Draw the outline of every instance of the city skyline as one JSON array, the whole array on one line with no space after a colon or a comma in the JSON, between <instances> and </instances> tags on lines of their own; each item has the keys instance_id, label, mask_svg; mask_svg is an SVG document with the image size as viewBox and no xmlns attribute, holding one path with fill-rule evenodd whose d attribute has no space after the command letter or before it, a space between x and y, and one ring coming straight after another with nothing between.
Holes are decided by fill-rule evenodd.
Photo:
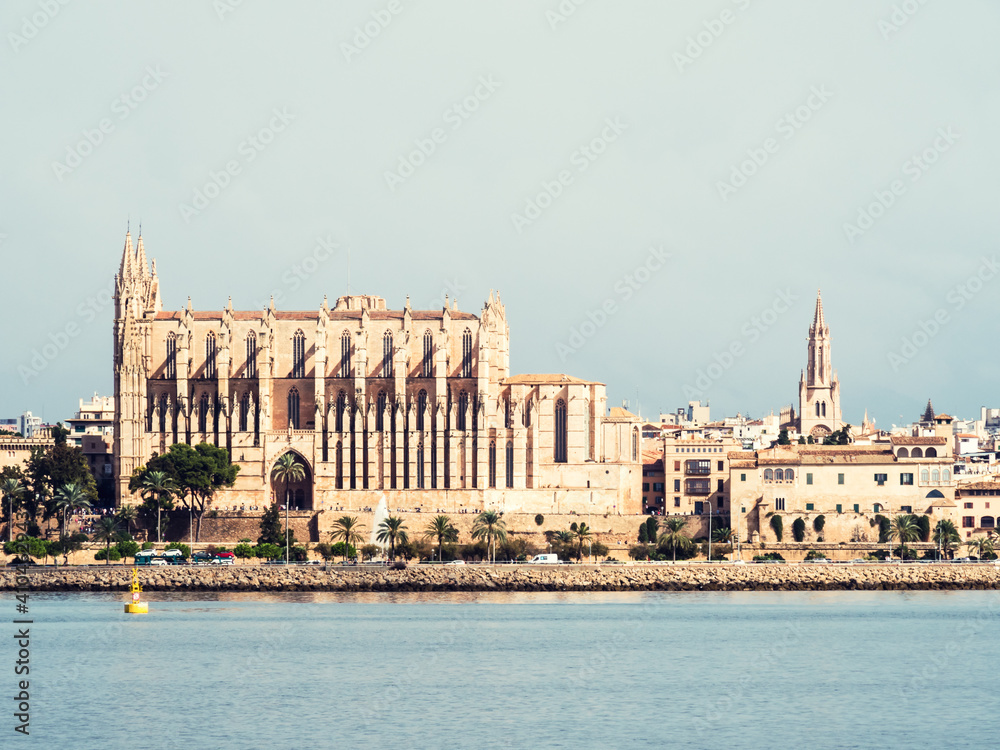
<instances>
[{"instance_id":1,"label":"city skyline","mask_svg":"<svg viewBox=\"0 0 1000 750\"><path fill-rule=\"evenodd\" d=\"M7 211L0 219L0 248L9 278L23 280L0 304L9 321L0 376L0 414L13 417L28 409L50 421L69 418L80 395L111 392L111 286L126 222L143 229L163 280L165 308L222 309L260 309L275 292L278 310L313 310L350 290L429 310L448 297L473 314L496 288L509 308L514 371L565 373L607 383L609 406L626 400L648 420L697 398L711 402L714 415L764 415L794 402L816 290L822 288L846 423L857 425L866 409L882 428L915 420L927 402L964 419L991 405L998 356L991 348L995 184L990 174L999 154L989 134L999 109L988 42L1000 24L995 8L976 4L960 15L929 4L904 13L896 3L843 3L834 8L769 7L739 0L709 10L695 2L610 9L596 4L509 4L501 11L445 2L430 10L393 2L313 9L308 23L289 24L288 11L254 6L182 6L171 19L119 2L97 12L64 6L39 26L34 3L16 3L1 12L8 70L0 90L25 110L0 148L8 167L0 183ZM699 373L723 370L700 389ZM261 56L261 44L290 54ZM734 344L744 352L723 367Z\"/></svg>"}]
</instances>

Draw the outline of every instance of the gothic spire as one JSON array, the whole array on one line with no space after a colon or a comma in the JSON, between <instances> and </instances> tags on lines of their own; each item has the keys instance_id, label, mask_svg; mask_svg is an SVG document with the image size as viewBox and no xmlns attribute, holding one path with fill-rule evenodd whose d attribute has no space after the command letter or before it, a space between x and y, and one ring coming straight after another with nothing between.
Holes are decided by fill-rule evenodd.
<instances>
[{"instance_id":1,"label":"gothic spire","mask_svg":"<svg viewBox=\"0 0 1000 750\"><path fill-rule=\"evenodd\" d=\"M931 403L931 399L928 399L928 403L922 418L922 422L928 423L933 422L935 417L935 412Z\"/></svg>"},{"instance_id":2,"label":"gothic spire","mask_svg":"<svg viewBox=\"0 0 1000 750\"><path fill-rule=\"evenodd\" d=\"M821 290L818 290L813 324L812 329L814 333L822 333L826 327L821 296Z\"/></svg>"},{"instance_id":3,"label":"gothic spire","mask_svg":"<svg viewBox=\"0 0 1000 750\"><path fill-rule=\"evenodd\" d=\"M140 226L140 233L137 240L136 259L136 271L137 275L143 278L147 277L149 274L149 268L147 259L143 244L143 240Z\"/></svg>"},{"instance_id":4,"label":"gothic spire","mask_svg":"<svg viewBox=\"0 0 1000 750\"><path fill-rule=\"evenodd\" d=\"M124 281L130 278L134 275L134 251L130 231L127 230L119 274L119 278Z\"/></svg>"}]
</instances>

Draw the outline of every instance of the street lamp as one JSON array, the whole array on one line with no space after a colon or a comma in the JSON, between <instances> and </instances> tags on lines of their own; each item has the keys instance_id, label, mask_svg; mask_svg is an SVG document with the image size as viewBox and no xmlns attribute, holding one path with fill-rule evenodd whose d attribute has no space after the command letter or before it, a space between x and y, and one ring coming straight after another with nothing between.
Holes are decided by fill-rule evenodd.
<instances>
[{"instance_id":1,"label":"street lamp","mask_svg":"<svg viewBox=\"0 0 1000 750\"><path fill-rule=\"evenodd\" d=\"M709 521L708 536L708 562L711 563L711 555L712 533L712 508L710 499L706 501L708 508Z\"/></svg>"}]
</instances>

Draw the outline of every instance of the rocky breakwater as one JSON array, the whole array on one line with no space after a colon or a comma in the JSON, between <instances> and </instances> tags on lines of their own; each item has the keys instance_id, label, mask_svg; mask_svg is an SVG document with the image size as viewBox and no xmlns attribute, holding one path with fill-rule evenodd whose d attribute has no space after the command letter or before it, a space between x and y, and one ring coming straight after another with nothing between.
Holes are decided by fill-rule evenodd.
<instances>
[{"instance_id":1,"label":"rocky breakwater","mask_svg":"<svg viewBox=\"0 0 1000 750\"><path fill-rule=\"evenodd\" d=\"M300 566L263 566L140 568L140 579L145 591L325 591L340 592L363 591L716 591L1000 589L1000 567L990 564L782 564L714 565L682 564L674 565L446 566L414 565L402 570L363 566L355 568ZM131 568L114 566L106 568L40 568L28 572L32 591L126 591L130 582ZM15 570L0 570L0 590L15 589Z\"/></svg>"}]
</instances>

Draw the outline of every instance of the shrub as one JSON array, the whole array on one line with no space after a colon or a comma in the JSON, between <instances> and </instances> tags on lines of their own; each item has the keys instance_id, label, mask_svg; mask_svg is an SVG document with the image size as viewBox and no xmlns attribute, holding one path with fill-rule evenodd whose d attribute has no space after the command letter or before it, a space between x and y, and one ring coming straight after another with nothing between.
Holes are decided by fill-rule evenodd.
<instances>
[{"instance_id":1,"label":"shrub","mask_svg":"<svg viewBox=\"0 0 1000 750\"><path fill-rule=\"evenodd\" d=\"M345 542L341 541L329 546L331 557L343 557L346 549L346 556L349 558L353 558L357 557L357 551L355 547L351 545L345 545ZM317 545L317 550L322 554Z\"/></svg>"},{"instance_id":2,"label":"shrub","mask_svg":"<svg viewBox=\"0 0 1000 750\"><path fill-rule=\"evenodd\" d=\"M783 523L780 515L774 514L770 520L770 525L776 536L777 541L781 543L783 536Z\"/></svg>"},{"instance_id":3,"label":"shrub","mask_svg":"<svg viewBox=\"0 0 1000 750\"><path fill-rule=\"evenodd\" d=\"M646 524L642 523L639 528L638 533L638 541L640 545L644 545L649 542Z\"/></svg>"},{"instance_id":4,"label":"shrub","mask_svg":"<svg viewBox=\"0 0 1000 750\"><path fill-rule=\"evenodd\" d=\"M116 547L110 547L112 548L99 550L94 557L95 560L101 561L106 559L115 562L121 560L121 554Z\"/></svg>"},{"instance_id":5,"label":"shrub","mask_svg":"<svg viewBox=\"0 0 1000 750\"><path fill-rule=\"evenodd\" d=\"M645 520L647 539L650 544L654 544L658 538L659 534L659 522L655 517L651 516Z\"/></svg>"},{"instance_id":6,"label":"shrub","mask_svg":"<svg viewBox=\"0 0 1000 750\"><path fill-rule=\"evenodd\" d=\"M167 545L166 550L175 549L180 550L183 556L189 558L191 557L191 548L187 544L176 542Z\"/></svg>"},{"instance_id":7,"label":"shrub","mask_svg":"<svg viewBox=\"0 0 1000 750\"><path fill-rule=\"evenodd\" d=\"M801 518L797 518L793 521L792 528L792 532L795 543L804 541L806 526L805 521Z\"/></svg>"},{"instance_id":8,"label":"shrub","mask_svg":"<svg viewBox=\"0 0 1000 750\"><path fill-rule=\"evenodd\" d=\"M889 519L879 514L875 516L875 521L879 527L879 543L884 543L889 541L889 535L891 527L891 523Z\"/></svg>"},{"instance_id":9,"label":"shrub","mask_svg":"<svg viewBox=\"0 0 1000 750\"><path fill-rule=\"evenodd\" d=\"M360 551L364 559L373 559L377 555L381 553L381 548L377 545L371 544L367 544L362 546Z\"/></svg>"},{"instance_id":10,"label":"shrub","mask_svg":"<svg viewBox=\"0 0 1000 750\"><path fill-rule=\"evenodd\" d=\"M141 549L144 550L155 549L155 544L147 541L142 544Z\"/></svg>"},{"instance_id":11,"label":"shrub","mask_svg":"<svg viewBox=\"0 0 1000 750\"><path fill-rule=\"evenodd\" d=\"M649 558L652 551L651 548L644 544L633 545L629 550L629 556L635 560L645 560Z\"/></svg>"},{"instance_id":12,"label":"shrub","mask_svg":"<svg viewBox=\"0 0 1000 750\"><path fill-rule=\"evenodd\" d=\"M233 551L235 556L242 559L249 558L254 556L253 547L245 543L237 544Z\"/></svg>"},{"instance_id":13,"label":"shrub","mask_svg":"<svg viewBox=\"0 0 1000 750\"><path fill-rule=\"evenodd\" d=\"M591 545L590 551L593 556L598 557L603 557L608 555L609 551L608 547L602 543L597 541L593 541Z\"/></svg>"},{"instance_id":14,"label":"shrub","mask_svg":"<svg viewBox=\"0 0 1000 750\"><path fill-rule=\"evenodd\" d=\"M544 521L544 517L543 515L539 513L534 518L535 523L539 526L543 525Z\"/></svg>"},{"instance_id":15,"label":"shrub","mask_svg":"<svg viewBox=\"0 0 1000 750\"><path fill-rule=\"evenodd\" d=\"M121 558L127 558L131 557L134 558L139 549L139 545L135 541L127 540L120 540L115 546Z\"/></svg>"},{"instance_id":16,"label":"shrub","mask_svg":"<svg viewBox=\"0 0 1000 750\"><path fill-rule=\"evenodd\" d=\"M262 543L253 548L254 557L266 559L275 559L282 556L284 552L284 548L279 548L276 544L266 543Z\"/></svg>"},{"instance_id":17,"label":"shrub","mask_svg":"<svg viewBox=\"0 0 1000 750\"><path fill-rule=\"evenodd\" d=\"M825 515L819 515L814 519L813 524L814 531L818 533L822 532L825 526Z\"/></svg>"},{"instance_id":18,"label":"shrub","mask_svg":"<svg viewBox=\"0 0 1000 750\"><path fill-rule=\"evenodd\" d=\"M806 561L817 559L825 559L826 555L816 550L809 550L805 558Z\"/></svg>"},{"instance_id":19,"label":"shrub","mask_svg":"<svg viewBox=\"0 0 1000 750\"><path fill-rule=\"evenodd\" d=\"M761 555L753 556L753 561L759 561L757 562L766 561L771 561L784 562L783 556L779 553L772 552Z\"/></svg>"},{"instance_id":20,"label":"shrub","mask_svg":"<svg viewBox=\"0 0 1000 750\"><path fill-rule=\"evenodd\" d=\"M289 561L294 562L305 562L308 558L308 551L304 546L298 545L289 547ZM284 551L282 548L282 555Z\"/></svg>"}]
</instances>

